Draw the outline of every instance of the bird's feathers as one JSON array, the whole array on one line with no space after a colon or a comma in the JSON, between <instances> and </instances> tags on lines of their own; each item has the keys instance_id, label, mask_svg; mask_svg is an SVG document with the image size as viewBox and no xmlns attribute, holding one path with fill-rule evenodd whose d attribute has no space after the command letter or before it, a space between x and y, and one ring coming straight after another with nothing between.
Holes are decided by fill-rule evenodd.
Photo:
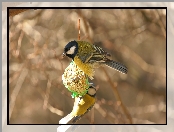
<instances>
[{"instance_id":1,"label":"bird's feathers","mask_svg":"<svg viewBox=\"0 0 174 132\"><path fill-rule=\"evenodd\" d=\"M117 70L118 71L124 74L127 74L128 69L127 68L127 67L122 64L118 62L112 61L114 60L109 60L108 62L107 60L105 64L110 67Z\"/></svg>"}]
</instances>

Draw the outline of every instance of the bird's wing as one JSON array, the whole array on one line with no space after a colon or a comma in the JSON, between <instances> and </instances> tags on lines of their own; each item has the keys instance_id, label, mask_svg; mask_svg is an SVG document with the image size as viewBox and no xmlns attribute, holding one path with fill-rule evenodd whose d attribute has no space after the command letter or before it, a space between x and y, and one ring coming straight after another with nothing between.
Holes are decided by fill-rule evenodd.
<instances>
[{"instance_id":1,"label":"bird's wing","mask_svg":"<svg viewBox=\"0 0 174 132\"><path fill-rule=\"evenodd\" d=\"M93 50L90 54L89 52L87 56L86 55L86 60L83 62L88 63L104 63L110 55L100 47L99 47L95 45L93 45Z\"/></svg>"},{"instance_id":2,"label":"bird's wing","mask_svg":"<svg viewBox=\"0 0 174 132\"><path fill-rule=\"evenodd\" d=\"M84 63L87 63L92 56L92 53L84 53L79 55L78 54L78 58Z\"/></svg>"},{"instance_id":3,"label":"bird's wing","mask_svg":"<svg viewBox=\"0 0 174 132\"><path fill-rule=\"evenodd\" d=\"M95 45L93 45L92 48L93 49L89 52L90 51L86 52L82 51L84 52L80 52L80 54L78 56L80 60L84 63L103 63L107 60L111 58L108 58L112 56L111 55L102 49L102 48Z\"/></svg>"},{"instance_id":4,"label":"bird's wing","mask_svg":"<svg viewBox=\"0 0 174 132\"><path fill-rule=\"evenodd\" d=\"M100 63L104 63L106 60L111 59L111 55L105 51L100 47L96 46L98 45L93 45L94 51L93 50L93 55L90 59L90 61L96 60L95 61Z\"/></svg>"}]
</instances>

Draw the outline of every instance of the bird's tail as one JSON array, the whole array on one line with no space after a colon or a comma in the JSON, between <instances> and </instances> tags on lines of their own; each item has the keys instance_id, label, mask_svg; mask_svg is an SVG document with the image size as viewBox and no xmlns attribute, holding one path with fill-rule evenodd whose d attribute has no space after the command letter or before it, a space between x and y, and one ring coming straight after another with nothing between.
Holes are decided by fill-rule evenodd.
<instances>
[{"instance_id":1,"label":"bird's tail","mask_svg":"<svg viewBox=\"0 0 174 132\"><path fill-rule=\"evenodd\" d=\"M116 62L112 60L109 60L105 62L106 65L124 74L127 74L128 70L128 68L122 64L118 62Z\"/></svg>"},{"instance_id":2,"label":"bird's tail","mask_svg":"<svg viewBox=\"0 0 174 132\"><path fill-rule=\"evenodd\" d=\"M67 124L73 117L71 113L61 119L59 122L59 124Z\"/></svg>"}]
</instances>

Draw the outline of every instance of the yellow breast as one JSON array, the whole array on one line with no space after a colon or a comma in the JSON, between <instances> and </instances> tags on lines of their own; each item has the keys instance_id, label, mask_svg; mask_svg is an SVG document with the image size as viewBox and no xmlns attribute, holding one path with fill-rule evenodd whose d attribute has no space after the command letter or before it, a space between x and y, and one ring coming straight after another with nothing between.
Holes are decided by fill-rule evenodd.
<instances>
[{"instance_id":1,"label":"yellow breast","mask_svg":"<svg viewBox=\"0 0 174 132\"><path fill-rule=\"evenodd\" d=\"M94 105L95 101L95 98L90 96L87 94L85 94L82 98L82 100L81 98L79 102L79 98L76 98L75 102L76 102L73 108L73 110L71 114L74 116L83 115L87 110L87 109L93 105Z\"/></svg>"},{"instance_id":2,"label":"yellow breast","mask_svg":"<svg viewBox=\"0 0 174 132\"><path fill-rule=\"evenodd\" d=\"M79 56L75 56L74 59L74 61L79 68L87 75L88 75L88 77L92 80L95 72L93 67L92 64L87 63L83 63L78 57Z\"/></svg>"}]
</instances>

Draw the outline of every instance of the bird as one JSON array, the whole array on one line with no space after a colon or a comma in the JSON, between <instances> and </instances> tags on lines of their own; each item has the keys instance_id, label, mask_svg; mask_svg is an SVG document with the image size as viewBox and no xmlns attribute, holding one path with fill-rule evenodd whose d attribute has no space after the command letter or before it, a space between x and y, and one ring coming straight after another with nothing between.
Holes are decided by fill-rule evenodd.
<instances>
[{"instance_id":1,"label":"bird","mask_svg":"<svg viewBox=\"0 0 174 132\"><path fill-rule=\"evenodd\" d=\"M100 47L96 45L90 43L86 41L79 41L73 40L75 41L70 41L69 43L65 45L63 54L61 55L64 57L66 56L72 59L81 70L92 80L95 72L94 68L99 68L100 66L107 65L107 66L116 70L124 74L127 74L128 70L128 69L126 66L119 62L113 61L111 55L105 51Z\"/></svg>"},{"instance_id":2,"label":"bird","mask_svg":"<svg viewBox=\"0 0 174 132\"><path fill-rule=\"evenodd\" d=\"M92 109L95 103L96 99L95 100L96 94L96 88L92 85L90 85L88 91L85 95L77 97L75 97L75 100L72 112L63 118L59 121L59 124L67 124L71 119L73 124L74 124L79 120L87 113Z\"/></svg>"}]
</instances>

